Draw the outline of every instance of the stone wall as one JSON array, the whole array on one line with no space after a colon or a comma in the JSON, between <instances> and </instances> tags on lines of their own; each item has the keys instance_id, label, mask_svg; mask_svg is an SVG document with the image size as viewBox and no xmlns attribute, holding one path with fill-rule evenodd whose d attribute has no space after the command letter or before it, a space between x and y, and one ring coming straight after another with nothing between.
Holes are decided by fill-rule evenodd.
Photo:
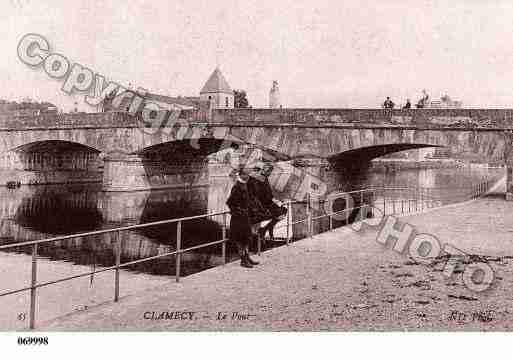
<instances>
[{"instance_id":1,"label":"stone wall","mask_svg":"<svg viewBox=\"0 0 513 359\"><path fill-rule=\"evenodd\" d=\"M148 160L138 155L117 155L104 157L103 191L134 191L164 188L179 188L199 186L208 184L208 166L205 158L195 160L191 159L186 164L182 163L174 163L171 161L160 161Z\"/></svg>"}]
</instances>

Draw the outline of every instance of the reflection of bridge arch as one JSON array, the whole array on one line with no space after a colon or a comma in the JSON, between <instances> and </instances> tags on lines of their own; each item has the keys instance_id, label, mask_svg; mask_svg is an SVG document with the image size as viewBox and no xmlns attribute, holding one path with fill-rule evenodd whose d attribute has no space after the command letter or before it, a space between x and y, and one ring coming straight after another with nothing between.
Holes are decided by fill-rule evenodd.
<instances>
[{"instance_id":1,"label":"reflection of bridge arch","mask_svg":"<svg viewBox=\"0 0 513 359\"><path fill-rule=\"evenodd\" d=\"M49 235L59 235L85 231L90 231L98 228L101 224L102 216L97 207L98 195L98 186L92 187L77 185L71 187L57 186L35 186L32 191L24 196L20 200L13 219L16 224L28 229Z\"/></svg>"},{"instance_id":2,"label":"reflection of bridge arch","mask_svg":"<svg viewBox=\"0 0 513 359\"><path fill-rule=\"evenodd\" d=\"M123 193L102 193L99 186L81 185L70 186L24 186L16 191L0 188L1 195L12 194L5 202L12 202L7 206L0 207L0 231L2 235L1 244L38 240L65 234L91 231L107 227L128 225L206 213L208 204L208 189L152 191ZM93 237L84 237L48 243L37 248L39 255L54 260L70 261L76 264L93 264L108 266L113 265L115 258L113 250L115 239L112 234L104 234ZM123 240L121 249L122 260L127 261L145 258L173 250L176 242L176 224L158 226L121 232ZM182 247L191 246L221 238L221 229L219 224L208 219L182 223ZM212 248L184 254L182 258L185 272L211 266L220 255L220 248ZM144 265L130 267L129 269L159 274L173 274L172 258L163 258ZM140 207L140 211L125 212L126 217L114 217L110 212L118 214L123 205ZM31 246L20 249L25 253L30 254Z\"/></svg>"}]
</instances>

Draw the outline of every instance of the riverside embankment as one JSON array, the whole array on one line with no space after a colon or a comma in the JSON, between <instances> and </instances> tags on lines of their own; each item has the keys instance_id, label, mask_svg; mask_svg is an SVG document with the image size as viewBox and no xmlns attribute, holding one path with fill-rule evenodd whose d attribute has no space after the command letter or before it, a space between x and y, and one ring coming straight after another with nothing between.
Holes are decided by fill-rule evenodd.
<instances>
[{"instance_id":1,"label":"riverside embankment","mask_svg":"<svg viewBox=\"0 0 513 359\"><path fill-rule=\"evenodd\" d=\"M284 330L495 330L511 329L513 316L513 239L513 203L504 201L503 196L492 194L484 198L458 205L454 205L411 216L400 218L420 231L435 235L441 242L450 244L468 253L483 256L495 270L496 286L480 295L465 288L459 274L449 279L445 278L440 267L419 265L376 242L376 232L355 233L348 228L342 228L262 253L260 265L252 269L245 269L233 263L189 276L178 284L171 280L152 289L123 298L118 304L109 303L39 325L41 330Z\"/></svg>"}]
</instances>

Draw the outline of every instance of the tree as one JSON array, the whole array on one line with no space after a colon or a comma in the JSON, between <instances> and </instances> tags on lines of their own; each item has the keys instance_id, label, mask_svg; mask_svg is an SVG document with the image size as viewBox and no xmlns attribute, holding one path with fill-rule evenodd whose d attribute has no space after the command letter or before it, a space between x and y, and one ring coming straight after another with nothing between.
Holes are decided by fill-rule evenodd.
<instances>
[{"instance_id":1,"label":"tree","mask_svg":"<svg viewBox=\"0 0 513 359\"><path fill-rule=\"evenodd\" d=\"M246 91L242 90L234 90L234 107L237 108L247 108L249 107L249 103L247 97Z\"/></svg>"}]
</instances>

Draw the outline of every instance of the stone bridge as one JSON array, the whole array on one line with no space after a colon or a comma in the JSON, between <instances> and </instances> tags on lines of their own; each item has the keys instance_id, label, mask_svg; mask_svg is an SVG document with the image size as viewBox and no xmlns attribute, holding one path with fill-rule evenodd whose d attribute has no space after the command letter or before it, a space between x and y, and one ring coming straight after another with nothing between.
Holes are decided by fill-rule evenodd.
<instances>
[{"instance_id":1,"label":"stone bridge","mask_svg":"<svg viewBox=\"0 0 513 359\"><path fill-rule=\"evenodd\" d=\"M66 181L103 181L104 190L133 190L181 185L206 184L208 180L207 161L212 153L222 153L239 146L258 150L273 161L317 161L334 164L342 168L356 164L361 165L376 157L402 150L434 146L446 147L454 154L472 154L487 162L508 164L508 194L513 192L512 170L513 158L513 110L481 110L477 109L437 110L418 110L294 109L264 110L260 109L236 109L232 110L218 110L207 113L196 111L182 111L179 116L156 124L154 120L144 119L139 115L117 112L87 114L83 113L33 117L0 118L0 166L3 180L17 179L27 183L52 183Z\"/></svg>"}]
</instances>

